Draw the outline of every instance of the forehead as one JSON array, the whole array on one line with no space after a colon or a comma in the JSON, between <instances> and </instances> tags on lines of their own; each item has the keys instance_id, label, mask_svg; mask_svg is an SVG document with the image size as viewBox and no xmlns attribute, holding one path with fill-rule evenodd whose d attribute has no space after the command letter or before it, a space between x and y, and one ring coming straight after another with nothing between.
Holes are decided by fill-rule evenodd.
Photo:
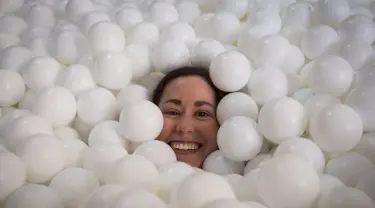
<instances>
[{"instance_id":1,"label":"forehead","mask_svg":"<svg viewBox=\"0 0 375 208\"><path fill-rule=\"evenodd\" d=\"M165 88L162 96L160 101L164 101L170 99L178 99L183 102L187 102L191 101L194 102L198 100L202 101L206 101L214 104L215 98L214 90L210 86L203 78L196 76L188 76L186 77L181 77L174 80L169 83Z\"/></svg>"}]
</instances>

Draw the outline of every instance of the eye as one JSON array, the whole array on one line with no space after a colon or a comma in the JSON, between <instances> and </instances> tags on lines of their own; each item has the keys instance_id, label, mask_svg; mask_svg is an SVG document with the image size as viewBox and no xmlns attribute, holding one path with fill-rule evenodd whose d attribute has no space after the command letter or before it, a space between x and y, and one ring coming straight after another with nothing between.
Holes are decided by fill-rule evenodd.
<instances>
[{"instance_id":1,"label":"eye","mask_svg":"<svg viewBox=\"0 0 375 208\"><path fill-rule=\"evenodd\" d=\"M198 117L201 118L207 118L212 116L207 112L203 111L202 111L198 111L194 114Z\"/></svg>"},{"instance_id":2,"label":"eye","mask_svg":"<svg viewBox=\"0 0 375 208\"><path fill-rule=\"evenodd\" d=\"M180 112L176 110L168 110L163 113L166 115L172 116L176 116L180 115Z\"/></svg>"}]
</instances>

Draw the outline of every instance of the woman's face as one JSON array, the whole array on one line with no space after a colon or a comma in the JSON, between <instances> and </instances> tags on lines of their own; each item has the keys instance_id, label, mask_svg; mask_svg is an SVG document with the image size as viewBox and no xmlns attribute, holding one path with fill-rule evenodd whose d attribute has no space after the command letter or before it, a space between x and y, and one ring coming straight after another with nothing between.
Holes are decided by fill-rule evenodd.
<instances>
[{"instance_id":1,"label":"woman's face","mask_svg":"<svg viewBox=\"0 0 375 208\"><path fill-rule=\"evenodd\" d=\"M170 145L176 154L178 161L187 163L194 167L201 167L205 159L209 154L217 149L217 144L216 137L219 126L216 119L216 110L215 95L213 89L201 78L197 76L188 76L175 79L168 84L165 88L162 96L159 105L164 117L164 128L157 139L165 142Z\"/></svg>"}]
</instances>

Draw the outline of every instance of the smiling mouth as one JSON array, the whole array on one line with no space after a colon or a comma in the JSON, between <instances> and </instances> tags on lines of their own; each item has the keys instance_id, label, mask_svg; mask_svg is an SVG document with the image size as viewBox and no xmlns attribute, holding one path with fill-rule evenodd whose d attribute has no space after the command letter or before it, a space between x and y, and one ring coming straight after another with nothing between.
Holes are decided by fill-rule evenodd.
<instances>
[{"instance_id":1,"label":"smiling mouth","mask_svg":"<svg viewBox=\"0 0 375 208\"><path fill-rule=\"evenodd\" d=\"M191 153L199 151L202 147L202 144L201 144L194 142L170 142L168 143L175 152L184 152L188 153L189 152Z\"/></svg>"}]
</instances>

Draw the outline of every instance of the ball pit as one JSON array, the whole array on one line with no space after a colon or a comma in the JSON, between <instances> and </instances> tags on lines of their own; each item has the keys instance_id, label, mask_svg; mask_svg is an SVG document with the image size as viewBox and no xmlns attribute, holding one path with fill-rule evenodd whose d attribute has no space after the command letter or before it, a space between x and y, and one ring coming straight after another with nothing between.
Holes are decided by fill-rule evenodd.
<instances>
[{"instance_id":1,"label":"ball pit","mask_svg":"<svg viewBox=\"0 0 375 208\"><path fill-rule=\"evenodd\" d=\"M375 1L371 0L39 0L0 0L0 208L236 208L375 208L375 21ZM200 169L178 161L172 147L163 142L155 140L163 128L163 117L159 108L149 100L155 87L165 74L178 67L189 65L206 67L214 84L220 89L229 93L218 103L217 116L220 126L217 136L218 149L209 155Z\"/></svg>"}]
</instances>

